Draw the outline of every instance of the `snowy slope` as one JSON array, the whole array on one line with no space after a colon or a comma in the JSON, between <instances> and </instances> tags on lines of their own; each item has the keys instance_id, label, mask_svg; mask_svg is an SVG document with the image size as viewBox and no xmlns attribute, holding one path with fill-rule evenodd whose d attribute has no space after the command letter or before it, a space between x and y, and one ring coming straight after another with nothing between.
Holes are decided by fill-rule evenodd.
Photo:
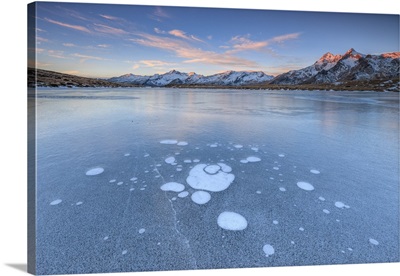
<instances>
[{"instance_id":1,"label":"snowy slope","mask_svg":"<svg viewBox=\"0 0 400 276\"><path fill-rule=\"evenodd\" d=\"M290 71L287 73L282 74L273 79L270 83L277 84L303 84L326 83L334 83L346 81L361 80L386 79L393 78L399 75L400 52L391 53L387 53L379 55L368 55L362 54L351 48L343 55L332 55L331 53L327 53L312 65L302 69Z\"/></svg>"},{"instance_id":2,"label":"snowy slope","mask_svg":"<svg viewBox=\"0 0 400 276\"><path fill-rule=\"evenodd\" d=\"M156 74L152 76L143 76L131 74L123 75L119 77L115 77L108 79L108 81L120 83L126 83L143 85L154 86L163 86L177 84L191 84L214 85L225 85L236 86L249 84L262 83L269 81L274 77L259 71L228 71L208 76L199 75L193 72L189 73L184 73L174 70L173 70L163 74Z\"/></svg>"}]
</instances>

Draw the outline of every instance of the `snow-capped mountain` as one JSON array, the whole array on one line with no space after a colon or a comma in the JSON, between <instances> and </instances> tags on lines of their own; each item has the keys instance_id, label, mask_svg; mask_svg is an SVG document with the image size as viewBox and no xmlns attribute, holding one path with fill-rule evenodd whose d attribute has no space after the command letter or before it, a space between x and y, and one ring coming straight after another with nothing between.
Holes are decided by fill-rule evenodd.
<instances>
[{"instance_id":1,"label":"snow-capped mountain","mask_svg":"<svg viewBox=\"0 0 400 276\"><path fill-rule=\"evenodd\" d=\"M270 83L273 84L307 84L330 83L334 83L348 81L384 79L394 78L399 76L400 52L391 53L387 53L379 55L370 55L361 54L352 48L343 55L334 55L330 53L326 53L317 61L312 65L302 69L290 71L280 75L273 79Z\"/></svg>"},{"instance_id":2,"label":"snow-capped mountain","mask_svg":"<svg viewBox=\"0 0 400 276\"><path fill-rule=\"evenodd\" d=\"M177 84L195 84L210 85L235 86L268 82L273 79L273 76L268 75L260 71L228 71L208 76L204 76L193 72L188 73L184 73L174 70L173 70L163 74L157 74L150 76L145 76L130 74L123 75L119 77L114 77L107 80L111 82L152 86L160 86L158 87Z\"/></svg>"}]
</instances>

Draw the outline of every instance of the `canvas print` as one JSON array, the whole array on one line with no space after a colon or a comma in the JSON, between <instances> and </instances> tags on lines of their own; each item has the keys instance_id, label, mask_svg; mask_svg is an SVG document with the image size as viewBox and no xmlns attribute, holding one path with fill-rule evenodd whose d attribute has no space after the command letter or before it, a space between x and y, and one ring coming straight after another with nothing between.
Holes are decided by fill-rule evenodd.
<instances>
[{"instance_id":1,"label":"canvas print","mask_svg":"<svg viewBox=\"0 0 400 276\"><path fill-rule=\"evenodd\" d=\"M211 269L399 262L399 15L157 6L44 2L35 2L28 5L28 231L28 271L39 275Z\"/></svg>"}]
</instances>

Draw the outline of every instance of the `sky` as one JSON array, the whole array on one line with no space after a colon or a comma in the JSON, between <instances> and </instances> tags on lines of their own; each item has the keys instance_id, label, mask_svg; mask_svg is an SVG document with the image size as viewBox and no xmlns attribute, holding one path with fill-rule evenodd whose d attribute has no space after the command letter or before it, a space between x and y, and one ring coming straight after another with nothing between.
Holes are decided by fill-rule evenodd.
<instances>
[{"instance_id":1,"label":"sky","mask_svg":"<svg viewBox=\"0 0 400 276\"><path fill-rule=\"evenodd\" d=\"M107 78L130 73L141 75L161 74L173 70L209 75L229 70L242 71L240 70L261 71L274 76L292 70L303 68L312 64L325 53L343 54L351 47L364 54L376 54L399 51L399 15L381 14L253 10L247 9L200 8L157 6L90 4L37 2L36 13L29 16L31 34L36 36L29 45L29 52L36 52L36 67L43 69L82 76ZM28 66L34 66L34 61L28 60Z\"/></svg>"}]
</instances>

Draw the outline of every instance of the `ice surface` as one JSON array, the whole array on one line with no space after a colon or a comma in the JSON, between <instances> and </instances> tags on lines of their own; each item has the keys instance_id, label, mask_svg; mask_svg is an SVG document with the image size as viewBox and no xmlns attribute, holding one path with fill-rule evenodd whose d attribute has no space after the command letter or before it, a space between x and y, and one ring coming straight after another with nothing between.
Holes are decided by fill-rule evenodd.
<instances>
[{"instance_id":1,"label":"ice surface","mask_svg":"<svg viewBox=\"0 0 400 276\"><path fill-rule=\"evenodd\" d=\"M336 207L341 209L345 208L349 208L351 207L347 205L342 202L338 201L334 203L336 204L335 205Z\"/></svg>"},{"instance_id":2,"label":"ice surface","mask_svg":"<svg viewBox=\"0 0 400 276\"><path fill-rule=\"evenodd\" d=\"M165 184L164 183L161 187L161 190L166 191L178 192L182 192L185 188L186 187L182 184L175 182L169 182Z\"/></svg>"},{"instance_id":3,"label":"ice surface","mask_svg":"<svg viewBox=\"0 0 400 276\"><path fill-rule=\"evenodd\" d=\"M307 182L297 182L297 186L302 189L307 191L311 191L315 189L314 188L313 185Z\"/></svg>"},{"instance_id":4,"label":"ice surface","mask_svg":"<svg viewBox=\"0 0 400 276\"><path fill-rule=\"evenodd\" d=\"M372 238L371 239L370 237L369 242L374 245L379 245L379 242L376 240Z\"/></svg>"},{"instance_id":5,"label":"ice surface","mask_svg":"<svg viewBox=\"0 0 400 276\"><path fill-rule=\"evenodd\" d=\"M191 197L192 201L200 205L205 204L211 199L211 195L207 192L203 191L197 191L193 193Z\"/></svg>"},{"instance_id":6,"label":"ice surface","mask_svg":"<svg viewBox=\"0 0 400 276\"><path fill-rule=\"evenodd\" d=\"M253 156L249 156L251 157L248 157L245 159L249 162L257 162L261 161L261 158Z\"/></svg>"},{"instance_id":7,"label":"ice surface","mask_svg":"<svg viewBox=\"0 0 400 276\"><path fill-rule=\"evenodd\" d=\"M57 205L61 203L63 201L61 199L57 199L53 201L49 204L52 205Z\"/></svg>"},{"instance_id":8,"label":"ice surface","mask_svg":"<svg viewBox=\"0 0 400 276\"><path fill-rule=\"evenodd\" d=\"M211 175L203 170L208 166L205 164L198 164L192 168L186 181L191 187L195 189L215 192L219 192L224 190L228 188L235 178L234 174L227 173L220 170L215 174Z\"/></svg>"},{"instance_id":9,"label":"ice surface","mask_svg":"<svg viewBox=\"0 0 400 276\"><path fill-rule=\"evenodd\" d=\"M320 171L316 170L317 169L314 169L310 170L311 173L316 174L320 174Z\"/></svg>"},{"instance_id":10,"label":"ice surface","mask_svg":"<svg viewBox=\"0 0 400 276\"><path fill-rule=\"evenodd\" d=\"M176 144L179 146L184 146L188 145L188 142L184 141L181 141Z\"/></svg>"},{"instance_id":11,"label":"ice surface","mask_svg":"<svg viewBox=\"0 0 400 276\"><path fill-rule=\"evenodd\" d=\"M246 229L248 224L246 219L241 215L237 213L233 212L226 211L221 213L218 217L217 222L219 226L220 227L226 230L237 231L243 230Z\"/></svg>"},{"instance_id":12,"label":"ice surface","mask_svg":"<svg viewBox=\"0 0 400 276\"><path fill-rule=\"evenodd\" d=\"M95 167L97 168L93 168L87 171L86 174L86 175L91 176L97 175L103 173L104 171L104 169L100 167Z\"/></svg>"},{"instance_id":13,"label":"ice surface","mask_svg":"<svg viewBox=\"0 0 400 276\"><path fill-rule=\"evenodd\" d=\"M188 191L184 191L178 194L179 199L180 198L183 198L188 196L189 194L189 192Z\"/></svg>"},{"instance_id":14,"label":"ice surface","mask_svg":"<svg viewBox=\"0 0 400 276\"><path fill-rule=\"evenodd\" d=\"M176 144L179 142L176 140L171 139L168 139L160 141L161 144Z\"/></svg>"},{"instance_id":15,"label":"ice surface","mask_svg":"<svg viewBox=\"0 0 400 276\"><path fill-rule=\"evenodd\" d=\"M263 246L263 250L266 256L266 257L270 257L269 256L274 254L275 252L275 251L272 245L268 244L266 244Z\"/></svg>"},{"instance_id":16,"label":"ice surface","mask_svg":"<svg viewBox=\"0 0 400 276\"><path fill-rule=\"evenodd\" d=\"M172 157L168 157L165 159L165 163L170 164L174 164L176 161L175 157L170 156Z\"/></svg>"}]
</instances>

